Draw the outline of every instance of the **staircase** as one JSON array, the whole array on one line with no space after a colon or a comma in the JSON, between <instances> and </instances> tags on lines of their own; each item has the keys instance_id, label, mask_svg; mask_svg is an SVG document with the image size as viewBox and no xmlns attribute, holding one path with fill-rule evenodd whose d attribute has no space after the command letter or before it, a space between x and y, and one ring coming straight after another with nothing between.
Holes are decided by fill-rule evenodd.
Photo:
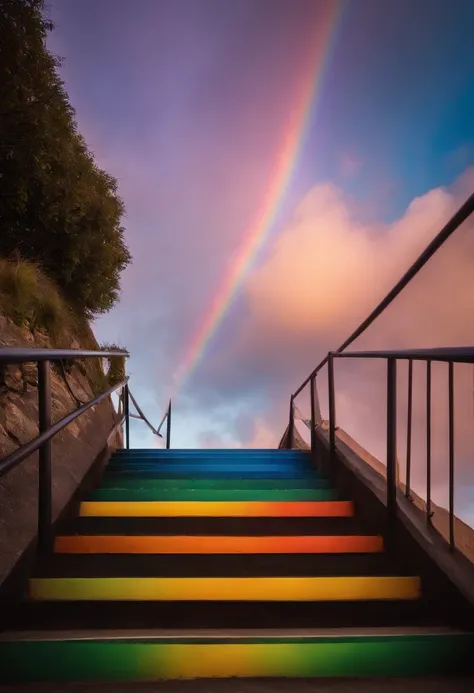
<instances>
[{"instance_id":1,"label":"staircase","mask_svg":"<svg viewBox=\"0 0 474 693\"><path fill-rule=\"evenodd\" d=\"M357 516L350 498L342 498L314 466L309 453L293 450L120 450L112 455L98 487L82 499L77 514L64 522L56 537L53 552L38 562L29 583L28 595L14 611L14 620L0 637L0 682L45 681L125 681L209 677L283 677L448 676L473 674L474 635L452 627L446 618L450 608L436 608L436 602L425 594L423 580L401 556L387 556L382 536L368 535Z\"/></svg>"}]
</instances>

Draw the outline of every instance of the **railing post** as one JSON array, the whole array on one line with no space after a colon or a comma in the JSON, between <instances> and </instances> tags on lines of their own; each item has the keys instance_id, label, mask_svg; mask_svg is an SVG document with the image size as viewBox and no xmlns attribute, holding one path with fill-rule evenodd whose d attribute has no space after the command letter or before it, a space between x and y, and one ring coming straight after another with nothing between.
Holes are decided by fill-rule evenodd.
<instances>
[{"instance_id":1,"label":"railing post","mask_svg":"<svg viewBox=\"0 0 474 693\"><path fill-rule=\"evenodd\" d=\"M431 519L432 515L431 510L431 361L427 360L427 367L426 392L426 514L427 524L431 526Z\"/></svg>"},{"instance_id":2,"label":"railing post","mask_svg":"<svg viewBox=\"0 0 474 693\"><path fill-rule=\"evenodd\" d=\"M396 360L390 357L387 362L387 457L386 464L387 486L387 531L386 542L388 551L394 549L395 541L397 506L396 492L397 488L396 468L397 464L397 401Z\"/></svg>"},{"instance_id":3,"label":"railing post","mask_svg":"<svg viewBox=\"0 0 474 693\"><path fill-rule=\"evenodd\" d=\"M449 377L449 537L450 551L454 551L455 546L454 525L454 366L453 362L449 362L449 369L448 373Z\"/></svg>"},{"instance_id":4,"label":"railing post","mask_svg":"<svg viewBox=\"0 0 474 693\"><path fill-rule=\"evenodd\" d=\"M294 399L292 394L290 397L289 419L288 434L288 438L287 449L292 449L294 438Z\"/></svg>"},{"instance_id":5,"label":"railing post","mask_svg":"<svg viewBox=\"0 0 474 693\"><path fill-rule=\"evenodd\" d=\"M41 445L39 449L38 501L38 552L43 553L48 552L52 545L52 489L51 466L51 439ZM51 427L51 394L50 361L38 361L38 399L39 421L39 434L46 432Z\"/></svg>"},{"instance_id":6,"label":"railing post","mask_svg":"<svg viewBox=\"0 0 474 693\"><path fill-rule=\"evenodd\" d=\"M411 471L411 452L412 430L412 414L413 392L413 360L409 358L408 365L408 390L407 435L406 466L405 496L409 499L410 493Z\"/></svg>"},{"instance_id":7,"label":"railing post","mask_svg":"<svg viewBox=\"0 0 474 693\"><path fill-rule=\"evenodd\" d=\"M336 437L335 433L336 429L336 413L335 390L334 363L334 356L331 351L328 355L328 385L329 407L329 441L330 461L331 465L335 460L336 446Z\"/></svg>"},{"instance_id":8,"label":"railing post","mask_svg":"<svg viewBox=\"0 0 474 693\"><path fill-rule=\"evenodd\" d=\"M124 401L125 428L125 447L127 450L130 449L130 406L129 393L128 382L124 387L123 395Z\"/></svg>"},{"instance_id":9,"label":"railing post","mask_svg":"<svg viewBox=\"0 0 474 693\"><path fill-rule=\"evenodd\" d=\"M170 449L171 437L171 413L172 409L171 400L170 400L168 409L167 420L167 428L166 445L166 449Z\"/></svg>"},{"instance_id":10,"label":"railing post","mask_svg":"<svg viewBox=\"0 0 474 693\"><path fill-rule=\"evenodd\" d=\"M311 378L310 383L311 410L311 451L314 456L316 449L316 376L313 375Z\"/></svg>"}]
</instances>

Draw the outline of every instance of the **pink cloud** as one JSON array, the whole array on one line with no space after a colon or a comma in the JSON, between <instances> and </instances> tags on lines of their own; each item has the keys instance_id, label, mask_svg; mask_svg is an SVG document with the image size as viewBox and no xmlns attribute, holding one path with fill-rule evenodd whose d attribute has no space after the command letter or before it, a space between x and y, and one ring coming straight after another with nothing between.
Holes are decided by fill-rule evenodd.
<instances>
[{"instance_id":1,"label":"pink cloud","mask_svg":"<svg viewBox=\"0 0 474 693\"><path fill-rule=\"evenodd\" d=\"M249 278L244 289L248 309L238 339L213 365L206 375L229 391L246 379L249 390L265 389L271 401L255 412L255 430L247 433L242 445L249 446L273 444L280 436L286 423L289 395L329 349L335 349L383 297L466 198L474 174L470 171L450 189L435 189L414 200L400 219L389 225L361 224L341 191L330 185L315 186L296 209L292 223L277 239L266 260ZM374 349L442 346L474 344L474 294L472 287L474 264L474 223L465 224L386 312L353 347ZM383 363L345 361L337 365L338 423L374 454L385 460L385 372ZM456 370L456 447L458 483L474 483L474 476L469 460L474 438L474 418L471 367L459 366ZM447 367L433 365L433 494L445 498L447 471ZM418 489L423 487L425 475L425 418L424 367L419 364L415 369L414 433L413 444L413 482ZM406 410L406 365L401 363L399 376L400 454L403 469ZM323 375L319 382L323 411L327 408L327 392ZM303 411L309 413L309 399L306 391L299 399Z\"/></svg>"}]
</instances>

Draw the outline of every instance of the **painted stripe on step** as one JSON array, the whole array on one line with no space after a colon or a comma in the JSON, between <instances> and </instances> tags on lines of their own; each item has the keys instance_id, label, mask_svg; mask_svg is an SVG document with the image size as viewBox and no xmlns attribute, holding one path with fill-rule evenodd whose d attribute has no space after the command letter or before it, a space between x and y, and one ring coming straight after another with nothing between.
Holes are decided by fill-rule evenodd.
<instances>
[{"instance_id":1,"label":"painted stripe on step","mask_svg":"<svg viewBox=\"0 0 474 693\"><path fill-rule=\"evenodd\" d=\"M266 475L270 478L275 474L281 474L286 473L290 475L306 476L317 475L316 471L311 465L303 464L267 464L263 465L255 463L245 464L246 463L236 464L192 463L168 463L141 461L124 463L120 462L111 462L105 467L108 472L126 471L134 473L138 471L159 471L160 473L171 472L185 473L191 477L197 474L201 475L203 472L211 477L216 473L220 474L227 473L229 474L236 473L242 474L244 477L246 473L258 473Z\"/></svg>"},{"instance_id":2,"label":"painted stripe on step","mask_svg":"<svg viewBox=\"0 0 474 693\"><path fill-rule=\"evenodd\" d=\"M39 682L157 681L161 679L177 679L253 677L405 677L426 676L465 677L474 674L474 636L470 634L414 634L392 636L374 633L373 635L267 639L250 638L220 642L219 638L159 640L155 639L125 639L62 640L0 642L0 662L3 683Z\"/></svg>"},{"instance_id":3,"label":"painted stripe on step","mask_svg":"<svg viewBox=\"0 0 474 693\"><path fill-rule=\"evenodd\" d=\"M55 541L55 549L56 553L87 554L103 553L118 554L284 554L294 554L313 553L317 554L338 553L377 553L383 551L383 539L379 536L280 536L254 537L220 536L101 536L94 535L83 536L58 536Z\"/></svg>"},{"instance_id":4,"label":"painted stripe on step","mask_svg":"<svg viewBox=\"0 0 474 693\"><path fill-rule=\"evenodd\" d=\"M384 577L365 576L361 577L308 577L190 578L180 577L162 578L32 578L29 582L29 597L34 600L63 601L253 601L343 601L382 600L414 600L420 598L421 586L419 577Z\"/></svg>"},{"instance_id":5,"label":"painted stripe on step","mask_svg":"<svg viewBox=\"0 0 474 693\"><path fill-rule=\"evenodd\" d=\"M131 470L128 468L120 470L107 470L103 478L112 479L128 478L147 479L181 479L188 480L191 478L197 478L205 480L211 479L234 480L239 480L250 481L256 479L267 479L294 480L311 480L321 478L317 472L303 473L293 470L273 472L265 471L235 471L221 470L211 471L196 467L191 471L183 471L171 465L165 469L158 465L150 471L150 469L145 469L141 466Z\"/></svg>"},{"instance_id":6,"label":"painted stripe on step","mask_svg":"<svg viewBox=\"0 0 474 693\"><path fill-rule=\"evenodd\" d=\"M206 517L349 517L354 515L354 509L352 501L252 502L167 502L141 501L132 502L98 501L85 501L80 504L80 516L139 517L177 517L182 516L191 517L195 516Z\"/></svg>"},{"instance_id":7,"label":"painted stripe on step","mask_svg":"<svg viewBox=\"0 0 474 693\"><path fill-rule=\"evenodd\" d=\"M330 484L328 480L320 478L270 479L211 479L195 478L177 479L136 477L132 472L129 476L125 474L113 475L103 475L101 482L100 489L114 488L127 489L183 490L198 489L240 490L255 490L280 489L284 490L329 488Z\"/></svg>"},{"instance_id":8,"label":"painted stripe on step","mask_svg":"<svg viewBox=\"0 0 474 693\"><path fill-rule=\"evenodd\" d=\"M227 501L316 501L338 500L338 493L332 489L292 489L288 490L276 489L239 489L235 490L207 489L158 490L152 489L103 489L99 488L89 494L87 500L104 501Z\"/></svg>"}]
</instances>

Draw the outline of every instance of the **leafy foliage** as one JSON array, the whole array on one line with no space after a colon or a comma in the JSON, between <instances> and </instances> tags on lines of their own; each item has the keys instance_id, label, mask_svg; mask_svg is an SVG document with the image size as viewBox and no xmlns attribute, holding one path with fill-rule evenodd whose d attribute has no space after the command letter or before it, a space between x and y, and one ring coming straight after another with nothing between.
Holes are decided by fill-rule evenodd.
<instances>
[{"instance_id":1,"label":"leafy foliage","mask_svg":"<svg viewBox=\"0 0 474 693\"><path fill-rule=\"evenodd\" d=\"M107 377L109 385L110 386L120 383L126 378L126 371L125 356L118 355L111 357L107 357ZM125 351L127 349L112 343L104 343L100 345L100 349L104 351L116 352Z\"/></svg>"},{"instance_id":2,"label":"leafy foliage","mask_svg":"<svg viewBox=\"0 0 474 693\"><path fill-rule=\"evenodd\" d=\"M88 317L108 311L118 299L120 273L132 259L125 243L121 223L124 213L124 206L117 192L116 180L98 167L77 128L74 111L58 73L59 61L46 48L46 38L53 25L45 18L44 0L0 0L0 163L0 255L6 258L18 253L24 259L39 262L42 268L58 285L69 303Z\"/></svg>"}]
</instances>

